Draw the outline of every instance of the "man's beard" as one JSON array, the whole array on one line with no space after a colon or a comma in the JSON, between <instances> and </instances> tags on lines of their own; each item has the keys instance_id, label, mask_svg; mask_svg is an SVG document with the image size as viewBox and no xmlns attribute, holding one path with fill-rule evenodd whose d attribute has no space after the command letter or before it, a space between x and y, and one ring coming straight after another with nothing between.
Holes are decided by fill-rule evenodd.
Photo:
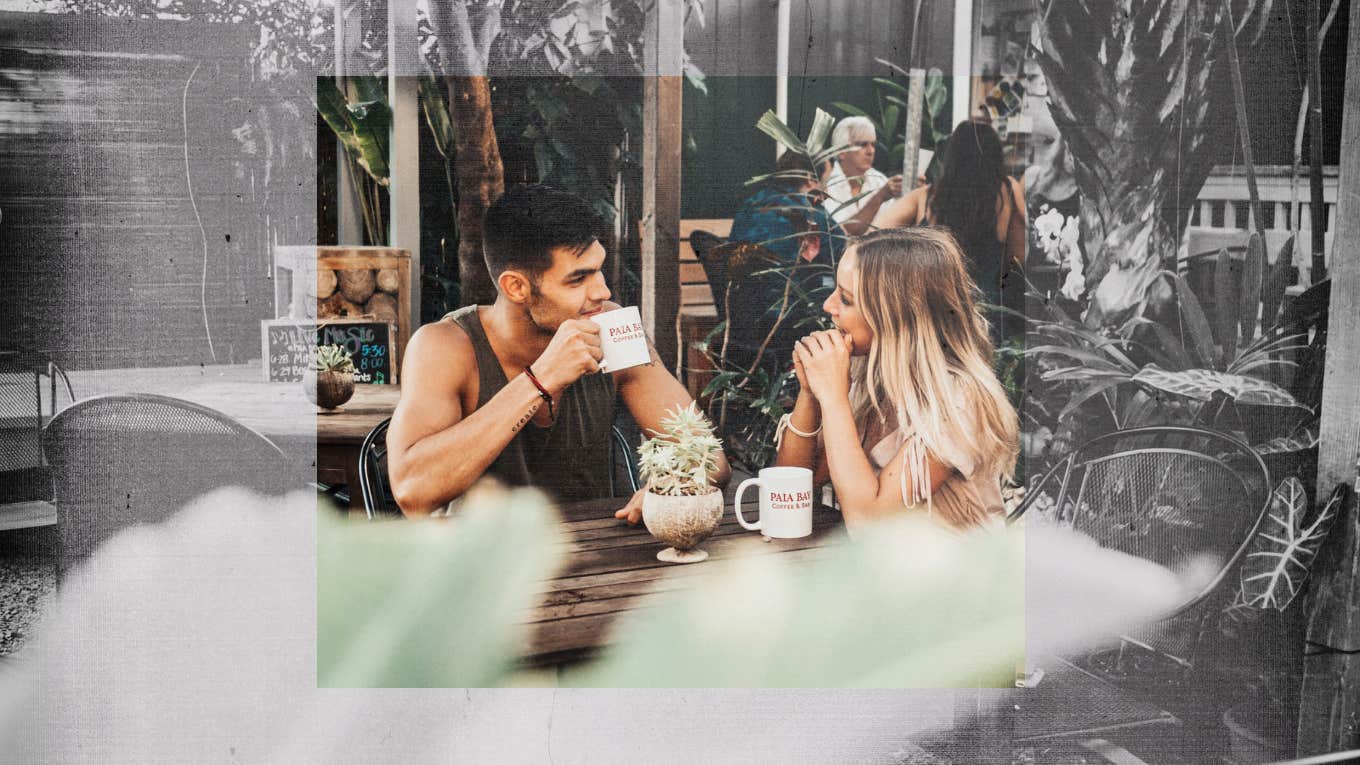
<instances>
[{"instance_id":1,"label":"man's beard","mask_svg":"<svg viewBox=\"0 0 1360 765\"><path fill-rule=\"evenodd\" d=\"M550 326L542 322L540 317L535 315L535 311L547 301L542 300L542 296L536 287L531 286L530 298L525 307L525 315L531 325L542 335L549 337L553 336L557 330L557 326Z\"/></svg>"}]
</instances>

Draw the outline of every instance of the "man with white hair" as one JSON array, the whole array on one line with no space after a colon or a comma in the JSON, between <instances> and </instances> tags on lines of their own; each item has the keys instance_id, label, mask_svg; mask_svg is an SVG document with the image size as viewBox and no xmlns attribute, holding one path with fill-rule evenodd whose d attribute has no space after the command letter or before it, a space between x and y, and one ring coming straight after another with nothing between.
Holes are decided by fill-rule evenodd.
<instances>
[{"instance_id":1,"label":"man with white hair","mask_svg":"<svg viewBox=\"0 0 1360 765\"><path fill-rule=\"evenodd\" d=\"M875 125L865 116L850 116L839 121L832 132L832 146L851 145L851 149L839 155L832 163L832 167L824 185L827 198L823 204L849 236L865 233L882 203L901 195L903 184L902 175L887 176L873 167L876 139Z\"/></svg>"}]
</instances>

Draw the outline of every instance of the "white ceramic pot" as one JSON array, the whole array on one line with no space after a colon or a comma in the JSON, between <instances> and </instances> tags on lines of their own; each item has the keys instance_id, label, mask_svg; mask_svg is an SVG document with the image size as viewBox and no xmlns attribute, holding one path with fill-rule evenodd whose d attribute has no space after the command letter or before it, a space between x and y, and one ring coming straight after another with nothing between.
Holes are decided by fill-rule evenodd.
<instances>
[{"instance_id":1,"label":"white ceramic pot","mask_svg":"<svg viewBox=\"0 0 1360 765\"><path fill-rule=\"evenodd\" d=\"M671 496L645 493L642 505L642 516L648 531L659 540L671 546L659 552L657 558L663 562L690 563L702 561L708 557L708 553L695 547L714 531L721 520L723 512L723 496L719 489L714 488L708 494L688 496Z\"/></svg>"}]
</instances>

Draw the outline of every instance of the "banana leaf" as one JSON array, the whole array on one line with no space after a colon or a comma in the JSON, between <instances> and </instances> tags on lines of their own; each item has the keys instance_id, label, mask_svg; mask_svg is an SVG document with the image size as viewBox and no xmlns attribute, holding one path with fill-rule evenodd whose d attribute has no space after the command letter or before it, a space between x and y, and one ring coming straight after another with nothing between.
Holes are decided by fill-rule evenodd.
<instances>
[{"instance_id":1,"label":"banana leaf","mask_svg":"<svg viewBox=\"0 0 1360 765\"><path fill-rule=\"evenodd\" d=\"M331 79L318 80L317 107L323 119L357 162L377 184L384 186L389 185L388 145L391 122L391 112L384 100L361 100L351 104ZM354 78L356 92L374 94L371 78ZM369 83L361 88L356 86L360 83Z\"/></svg>"},{"instance_id":2,"label":"banana leaf","mask_svg":"<svg viewBox=\"0 0 1360 765\"><path fill-rule=\"evenodd\" d=\"M1305 426L1296 433L1291 435L1278 437L1252 447L1257 454L1263 456L1303 451L1317 447L1320 442L1320 423L1316 421Z\"/></svg>"}]
</instances>

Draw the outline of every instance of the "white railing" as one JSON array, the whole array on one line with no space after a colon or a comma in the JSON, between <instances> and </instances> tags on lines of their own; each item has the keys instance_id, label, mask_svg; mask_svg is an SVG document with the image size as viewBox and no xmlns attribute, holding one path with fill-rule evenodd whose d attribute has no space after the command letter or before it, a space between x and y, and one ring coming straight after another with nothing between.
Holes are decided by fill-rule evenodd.
<instances>
[{"instance_id":1,"label":"white railing","mask_svg":"<svg viewBox=\"0 0 1360 765\"><path fill-rule=\"evenodd\" d=\"M1249 195L1245 170L1240 166L1220 166L1214 168L1198 197L1181 251L1181 259L1244 244L1249 233ZM1267 256L1272 262L1291 233L1291 215L1297 235L1293 252L1293 264L1299 268L1299 284L1309 284L1312 261L1311 198L1307 168L1297 180L1297 205L1291 205L1290 166L1269 165L1257 167L1257 183L1266 231ZM1324 262L1330 263L1338 186L1338 166L1325 166L1324 171L1324 200L1326 215Z\"/></svg>"}]
</instances>

